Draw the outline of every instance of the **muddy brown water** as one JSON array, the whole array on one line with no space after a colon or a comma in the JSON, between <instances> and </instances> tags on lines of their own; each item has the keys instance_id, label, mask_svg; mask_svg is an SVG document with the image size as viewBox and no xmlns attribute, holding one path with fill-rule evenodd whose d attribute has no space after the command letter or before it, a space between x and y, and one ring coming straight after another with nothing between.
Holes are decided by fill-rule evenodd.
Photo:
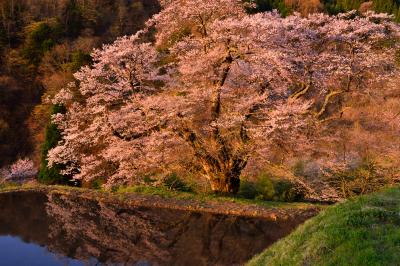
<instances>
[{"instance_id":1,"label":"muddy brown water","mask_svg":"<svg viewBox=\"0 0 400 266\"><path fill-rule=\"evenodd\" d=\"M293 230L303 219L280 222L260 218L235 216L159 208L153 208L112 203L56 193L26 191L0 194L0 265L152 265L242 265L253 256Z\"/></svg>"}]
</instances>

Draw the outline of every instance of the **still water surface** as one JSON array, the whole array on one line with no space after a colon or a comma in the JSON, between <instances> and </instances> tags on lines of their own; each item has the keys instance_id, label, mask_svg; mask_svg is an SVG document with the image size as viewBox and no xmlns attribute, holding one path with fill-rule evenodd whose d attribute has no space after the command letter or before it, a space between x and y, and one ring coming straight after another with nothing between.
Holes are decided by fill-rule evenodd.
<instances>
[{"instance_id":1,"label":"still water surface","mask_svg":"<svg viewBox=\"0 0 400 266\"><path fill-rule=\"evenodd\" d=\"M161 265L240 265L290 231L294 225L284 225L257 218L240 217L157 208L135 207L92 200L54 193L28 192L14 192L0 195L0 266L27 265Z\"/></svg>"},{"instance_id":2,"label":"still water surface","mask_svg":"<svg viewBox=\"0 0 400 266\"><path fill-rule=\"evenodd\" d=\"M44 247L38 246L40 245L25 242L18 237L2 236L0 239L0 247L1 265L29 265L36 266L69 265L83 265L81 261L68 258L62 256L58 256L50 252Z\"/></svg>"}]
</instances>

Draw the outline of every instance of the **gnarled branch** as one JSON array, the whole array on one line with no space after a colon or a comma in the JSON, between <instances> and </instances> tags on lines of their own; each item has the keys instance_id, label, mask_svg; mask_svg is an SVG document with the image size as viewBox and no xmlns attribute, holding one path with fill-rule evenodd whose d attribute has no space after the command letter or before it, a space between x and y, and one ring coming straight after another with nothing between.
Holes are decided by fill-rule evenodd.
<instances>
[{"instance_id":1,"label":"gnarled branch","mask_svg":"<svg viewBox=\"0 0 400 266\"><path fill-rule=\"evenodd\" d=\"M305 85L306 84L302 84L301 89L296 92L292 95L290 96L290 100L296 100L298 99L307 93L311 87L311 84Z\"/></svg>"},{"instance_id":2,"label":"gnarled branch","mask_svg":"<svg viewBox=\"0 0 400 266\"><path fill-rule=\"evenodd\" d=\"M315 116L317 117L315 118L320 118L326 111L326 109L330 102L331 98L335 97L335 96L340 94L344 92L340 90L341 91L333 91L326 95L323 105L320 110Z\"/></svg>"}]
</instances>

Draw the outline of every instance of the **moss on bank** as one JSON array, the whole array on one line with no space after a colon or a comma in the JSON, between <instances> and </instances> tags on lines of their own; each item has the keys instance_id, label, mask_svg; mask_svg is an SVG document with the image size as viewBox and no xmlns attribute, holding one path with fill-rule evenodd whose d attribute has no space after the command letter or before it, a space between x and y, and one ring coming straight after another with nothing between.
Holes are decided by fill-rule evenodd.
<instances>
[{"instance_id":1,"label":"moss on bank","mask_svg":"<svg viewBox=\"0 0 400 266\"><path fill-rule=\"evenodd\" d=\"M277 265L281 266L310 265L399 265L400 259L400 188L392 188L381 192L353 199L329 208L324 211L298 228L295 232L272 246L264 252L251 260L247 266L264 265L272 266Z\"/></svg>"}]
</instances>

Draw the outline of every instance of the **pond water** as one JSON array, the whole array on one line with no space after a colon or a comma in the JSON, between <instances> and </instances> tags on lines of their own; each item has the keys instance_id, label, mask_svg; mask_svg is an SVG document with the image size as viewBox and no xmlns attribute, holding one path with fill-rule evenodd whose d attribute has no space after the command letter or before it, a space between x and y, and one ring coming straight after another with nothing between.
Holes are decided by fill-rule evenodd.
<instances>
[{"instance_id":1,"label":"pond water","mask_svg":"<svg viewBox=\"0 0 400 266\"><path fill-rule=\"evenodd\" d=\"M157 208L137 207L92 200L55 193L27 192L0 193L0 266L14 265L181 265L240 265L281 237L289 233L295 225L291 223L285 225L258 218L222 215Z\"/></svg>"}]
</instances>

